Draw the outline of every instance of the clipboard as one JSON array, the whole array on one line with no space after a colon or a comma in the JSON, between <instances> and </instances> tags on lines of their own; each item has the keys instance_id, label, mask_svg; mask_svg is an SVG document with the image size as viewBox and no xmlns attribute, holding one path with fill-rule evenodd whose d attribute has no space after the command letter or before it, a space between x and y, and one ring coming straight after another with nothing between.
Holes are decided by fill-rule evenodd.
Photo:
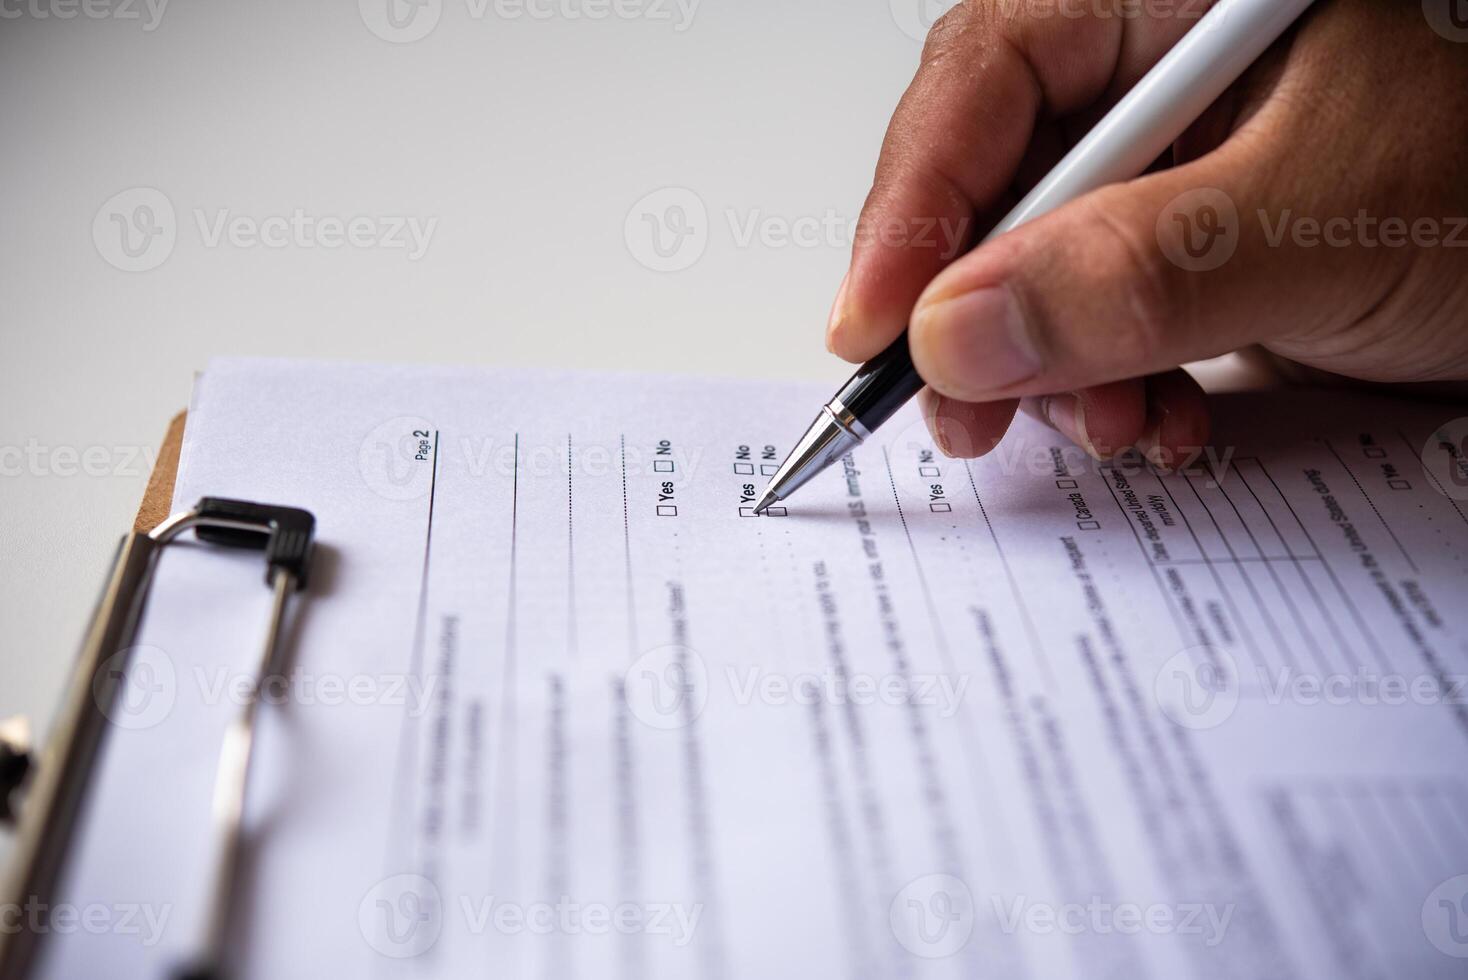
<instances>
[{"instance_id":1,"label":"clipboard","mask_svg":"<svg viewBox=\"0 0 1468 980\"><path fill-rule=\"evenodd\" d=\"M239 850L258 695L263 682L281 669L281 629L289 597L307 586L314 545L315 516L300 508L221 498L205 498L186 510L170 513L187 418L182 411L171 420L131 529L122 540L76 660L52 728L41 751L0 738L0 815L15 826L13 854L0 882L0 902L23 907L30 901L49 902L64 873L70 846L109 727L105 714L126 685L130 649L148 599L153 570L166 547L189 532L208 545L261 552L266 563L265 582L273 594L254 691L226 733L219 756L212 809L212 836L204 933L196 938L194 955L174 972L171 980L221 980L228 975L223 955ZM42 937L23 922L17 930L0 930L0 980L24 980Z\"/></svg>"},{"instance_id":2,"label":"clipboard","mask_svg":"<svg viewBox=\"0 0 1468 980\"><path fill-rule=\"evenodd\" d=\"M185 410L177 414L170 422L159 448L155 463L134 519L133 531L147 534L167 519L171 510L187 417Z\"/></svg>"}]
</instances>

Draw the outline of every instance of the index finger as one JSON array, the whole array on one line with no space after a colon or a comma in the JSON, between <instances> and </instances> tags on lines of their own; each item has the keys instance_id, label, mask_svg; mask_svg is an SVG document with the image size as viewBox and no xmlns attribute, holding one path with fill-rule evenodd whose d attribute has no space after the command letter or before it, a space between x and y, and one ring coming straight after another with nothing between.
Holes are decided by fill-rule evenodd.
<instances>
[{"instance_id":1,"label":"index finger","mask_svg":"<svg viewBox=\"0 0 1468 980\"><path fill-rule=\"evenodd\" d=\"M940 19L929 35L916 76L899 104L886 135L871 190L858 223L851 265L833 307L827 333L828 348L845 359L860 362L875 356L903 331L917 299L933 277L981 236L980 217L1000 203L1021 168L1040 121L1068 116L1123 93L1195 22L1212 0L1155 5L1089 4L1078 14L1070 4L1029 0L967 0Z\"/></svg>"}]
</instances>

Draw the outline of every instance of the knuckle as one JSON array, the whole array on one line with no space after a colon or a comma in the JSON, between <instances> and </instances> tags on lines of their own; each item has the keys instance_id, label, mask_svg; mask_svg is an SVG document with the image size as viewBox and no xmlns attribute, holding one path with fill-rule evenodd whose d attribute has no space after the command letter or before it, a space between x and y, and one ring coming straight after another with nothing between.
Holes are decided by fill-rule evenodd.
<instances>
[{"instance_id":1,"label":"knuckle","mask_svg":"<svg viewBox=\"0 0 1468 980\"><path fill-rule=\"evenodd\" d=\"M931 27L924 43L922 62L928 64L942 60L956 52L969 49L990 33L1000 18L997 13L1001 0L963 0L939 17Z\"/></svg>"}]
</instances>

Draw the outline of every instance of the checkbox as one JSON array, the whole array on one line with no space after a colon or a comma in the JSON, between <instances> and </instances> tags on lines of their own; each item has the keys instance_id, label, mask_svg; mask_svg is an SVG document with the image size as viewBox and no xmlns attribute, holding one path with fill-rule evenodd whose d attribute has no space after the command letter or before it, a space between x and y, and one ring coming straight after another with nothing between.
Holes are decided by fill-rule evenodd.
<instances>
[{"instance_id":1,"label":"checkbox","mask_svg":"<svg viewBox=\"0 0 1468 980\"><path fill-rule=\"evenodd\" d=\"M678 511L676 505L658 505L656 511L658 516L677 516Z\"/></svg>"},{"instance_id":2,"label":"checkbox","mask_svg":"<svg viewBox=\"0 0 1468 980\"><path fill-rule=\"evenodd\" d=\"M950 502L932 502L930 506L931 511L937 513L948 513L952 510Z\"/></svg>"},{"instance_id":3,"label":"checkbox","mask_svg":"<svg viewBox=\"0 0 1468 980\"><path fill-rule=\"evenodd\" d=\"M739 509L739 516L742 518L751 518L757 516L754 512L754 508L750 506L741 506Z\"/></svg>"},{"instance_id":4,"label":"checkbox","mask_svg":"<svg viewBox=\"0 0 1468 980\"><path fill-rule=\"evenodd\" d=\"M1371 459L1378 459L1385 458L1387 454L1386 450L1381 447L1368 447L1364 449L1365 457Z\"/></svg>"},{"instance_id":5,"label":"checkbox","mask_svg":"<svg viewBox=\"0 0 1468 980\"><path fill-rule=\"evenodd\" d=\"M1077 521L1078 528L1082 530L1099 530L1101 526L1098 521L1090 520L1092 521Z\"/></svg>"},{"instance_id":6,"label":"checkbox","mask_svg":"<svg viewBox=\"0 0 1468 980\"><path fill-rule=\"evenodd\" d=\"M1411 490L1411 484L1408 480L1402 479L1395 479L1388 482L1389 487L1393 490Z\"/></svg>"},{"instance_id":7,"label":"checkbox","mask_svg":"<svg viewBox=\"0 0 1468 980\"><path fill-rule=\"evenodd\" d=\"M788 511L786 507L782 506L772 506L766 509L765 514L770 517L783 517L787 516Z\"/></svg>"},{"instance_id":8,"label":"checkbox","mask_svg":"<svg viewBox=\"0 0 1468 980\"><path fill-rule=\"evenodd\" d=\"M941 476L941 469L936 466L919 466L919 475L922 477L936 478Z\"/></svg>"},{"instance_id":9,"label":"checkbox","mask_svg":"<svg viewBox=\"0 0 1468 980\"><path fill-rule=\"evenodd\" d=\"M1078 488L1078 481L1066 479L1056 480L1056 488L1063 490L1072 490Z\"/></svg>"},{"instance_id":10,"label":"checkbox","mask_svg":"<svg viewBox=\"0 0 1468 980\"><path fill-rule=\"evenodd\" d=\"M761 474L767 476L772 476L778 471L778 464L762 464L760 467Z\"/></svg>"},{"instance_id":11,"label":"checkbox","mask_svg":"<svg viewBox=\"0 0 1468 980\"><path fill-rule=\"evenodd\" d=\"M670 460L655 460L653 466L655 472L670 473L675 471L674 462Z\"/></svg>"},{"instance_id":12,"label":"checkbox","mask_svg":"<svg viewBox=\"0 0 1468 980\"><path fill-rule=\"evenodd\" d=\"M754 475L755 471L754 464L745 462L737 462L733 464L734 473L740 475Z\"/></svg>"}]
</instances>

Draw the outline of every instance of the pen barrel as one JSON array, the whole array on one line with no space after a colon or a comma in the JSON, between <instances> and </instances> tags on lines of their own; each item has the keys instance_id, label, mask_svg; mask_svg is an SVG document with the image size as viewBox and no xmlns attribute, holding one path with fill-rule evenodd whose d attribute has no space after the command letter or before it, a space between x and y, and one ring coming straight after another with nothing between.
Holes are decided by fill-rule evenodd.
<instances>
[{"instance_id":1,"label":"pen barrel","mask_svg":"<svg viewBox=\"0 0 1468 980\"><path fill-rule=\"evenodd\" d=\"M1064 158L987 236L991 239L1038 218L1101 187L1133 179L1144 172L1313 4L1314 0L1219 0Z\"/></svg>"},{"instance_id":2,"label":"pen barrel","mask_svg":"<svg viewBox=\"0 0 1468 980\"><path fill-rule=\"evenodd\" d=\"M909 349L907 332L903 332L889 347L861 366L837 394L832 404L839 402L864 429L866 433L857 433L864 438L885 422L923 387L924 383L914 368Z\"/></svg>"}]
</instances>

